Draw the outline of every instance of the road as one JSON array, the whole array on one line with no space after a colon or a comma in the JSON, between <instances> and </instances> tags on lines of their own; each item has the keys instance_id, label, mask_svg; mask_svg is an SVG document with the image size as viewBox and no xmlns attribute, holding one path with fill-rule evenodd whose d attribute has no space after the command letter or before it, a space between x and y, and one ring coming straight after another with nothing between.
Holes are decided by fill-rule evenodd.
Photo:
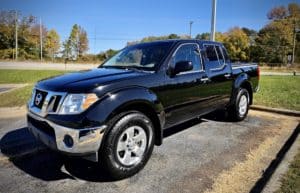
<instances>
[{"instance_id":1,"label":"road","mask_svg":"<svg viewBox=\"0 0 300 193\"><path fill-rule=\"evenodd\" d=\"M98 64L74 64L66 63L68 64L60 63L51 63L31 62L15 62L7 61L3 62L4 61L0 62L0 69L11 69L30 70L65 70L72 71L81 70L85 70L93 68L95 68L100 65Z\"/></svg>"},{"instance_id":2,"label":"road","mask_svg":"<svg viewBox=\"0 0 300 193\"><path fill-rule=\"evenodd\" d=\"M165 137L163 146L155 147L152 156L144 169L136 175L130 178L118 181L111 181L93 162L77 159L67 159L58 154L47 149L33 139L27 130L25 122L25 115L21 113L8 112L0 116L0 147L2 154L0 154L0 192L101 192L105 193L116 192L145 192L149 193L160 192L203 192L211 188L219 174L231 168L238 162L243 162L249 153L270 137L276 136L281 138L275 143L283 143L299 122L299 118L288 117L269 113L264 113L257 111L250 111L248 118L244 121L236 123L226 121L221 113L209 115L200 120L195 120L172 128L164 132ZM261 160L267 167L269 162ZM272 155L277 155L275 150ZM23 153L32 153L27 155Z\"/></svg>"},{"instance_id":3,"label":"road","mask_svg":"<svg viewBox=\"0 0 300 193\"><path fill-rule=\"evenodd\" d=\"M74 64L68 63L69 64L60 63L51 63L31 62L16 62L8 61L2 62L0 60L0 69L10 69L37 70L65 70L72 71L81 70L85 70L93 68L95 68L101 64ZM262 70L261 75L278 75L282 76L289 75L294 75L293 72L273 72L263 71ZM298 71L296 74L298 77L300 74Z\"/></svg>"}]
</instances>

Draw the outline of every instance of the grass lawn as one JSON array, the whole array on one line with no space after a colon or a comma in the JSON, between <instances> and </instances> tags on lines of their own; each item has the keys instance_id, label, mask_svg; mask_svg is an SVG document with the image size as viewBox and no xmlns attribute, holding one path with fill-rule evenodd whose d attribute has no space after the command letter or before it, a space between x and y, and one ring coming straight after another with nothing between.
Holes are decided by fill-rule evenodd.
<instances>
[{"instance_id":1,"label":"grass lawn","mask_svg":"<svg viewBox=\"0 0 300 193\"><path fill-rule=\"evenodd\" d=\"M300 150L299 148L298 152L293 161L289 166L289 168L286 174L282 177L281 181L281 185L280 189L275 193L293 193L300 192Z\"/></svg>"},{"instance_id":2,"label":"grass lawn","mask_svg":"<svg viewBox=\"0 0 300 193\"><path fill-rule=\"evenodd\" d=\"M33 84L20 88L16 89L10 92L5 92L7 93L0 94L0 107L7 107L22 106L26 104L26 103L29 99L30 98L33 86Z\"/></svg>"},{"instance_id":3,"label":"grass lawn","mask_svg":"<svg viewBox=\"0 0 300 193\"><path fill-rule=\"evenodd\" d=\"M24 87L13 90L13 91L0 94L0 107L6 107L21 106L25 105L28 100L29 100L34 83L39 80L42 79L66 73L65 71L61 71L49 70L45 71L37 70L0 70L0 84L11 83L17 84L18 83L26 83L29 85Z\"/></svg>"},{"instance_id":4,"label":"grass lawn","mask_svg":"<svg viewBox=\"0 0 300 193\"><path fill-rule=\"evenodd\" d=\"M55 76L61 74L66 73L66 71L45 70L44 70L0 70L0 84L7 83L34 83L39 80L49 77Z\"/></svg>"},{"instance_id":5,"label":"grass lawn","mask_svg":"<svg viewBox=\"0 0 300 193\"><path fill-rule=\"evenodd\" d=\"M260 88L259 92L254 94L254 104L267 106L272 107L291 109L300 111L300 76L261 76L260 83ZM35 82L42 79L49 77L55 76L60 74L67 73L65 71L45 70L46 71L38 70L0 70L0 84L11 83L25 83L29 84L29 85L4 94L0 94L0 107L4 107L19 106L25 105L31 94L31 90Z\"/></svg>"},{"instance_id":6,"label":"grass lawn","mask_svg":"<svg viewBox=\"0 0 300 193\"><path fill-rule=\"evenodd\" d=\"M282 108L296 110L300 111L300 76L261 76L260 81L260 88L259 92L254 94L254 104L278 108Z\"/></svg>"}]
</instances>

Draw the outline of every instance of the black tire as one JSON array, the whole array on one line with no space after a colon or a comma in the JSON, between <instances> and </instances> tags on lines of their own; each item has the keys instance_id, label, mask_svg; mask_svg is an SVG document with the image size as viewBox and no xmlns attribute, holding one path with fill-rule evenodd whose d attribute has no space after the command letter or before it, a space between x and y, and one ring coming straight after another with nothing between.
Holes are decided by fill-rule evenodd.
<instances>
[{"instance_id":1,"label":"black tire","mask_svg":"<svg viewBox=\"0 0 300 193\"><path fill-rule=\"evenodd\" d=\"M241 88L237 94L234 101L233 105L228 108L228 115L230 120L235 121L240 121L244 120L247 116L249 108L249 93L246 89L242 88ZM244 102L245 98L243 97L246 97L246 105L245 105L243 110L241 110L240 104L242 99Z\"/></svg>"},{"instance_id":2,"label":"black tire","mask_svg":"<svg viewBox=\"0 0 300 193\"><path fill-rule=\"evenodd\" d=\"M145 115L140 112L136 111L128 111L120 114L115 117L109 122L108 127L108 132L103 143L99 153L100 155L100 164L110 177L114 179L122 179L131 176L135 174L143 168L149 159L152 153L154 145L154 130L153 125L150 119ZM118 144L120 144L124 137L127 136L127 132L131 129L138 128L137 132L141 132L147 140L138 144L134 141L133 143L135 147L142 149L139 145L144 147L143 151L142 156L136 156L137 162L129 165L122 163L121 155L122 151L118 152ZM129 152L132 157L136 157L132 150L126 148L123 155L125 161L125 154ZM126 144L129 139L125 139L122 143ZM134 130L134 136L136 131ZM140 135L139 133L136 135Z\"/></svg>"}]
</instances>

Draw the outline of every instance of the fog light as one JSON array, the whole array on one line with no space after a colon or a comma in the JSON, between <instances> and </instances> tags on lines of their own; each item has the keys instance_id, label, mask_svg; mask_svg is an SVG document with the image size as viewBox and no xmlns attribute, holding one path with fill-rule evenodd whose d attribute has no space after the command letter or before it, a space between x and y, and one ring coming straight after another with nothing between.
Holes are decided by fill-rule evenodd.
<instances>
[{"instance_id":1,"label":"fog light","mask_svg":"<svg viewBox=\"0 0 300 193\"><path fill-rule=\"evenodd\" d=\"M72 137L69 135L65 135L63 141L68 148L71 148L72 147L74 143Z\"/></svg>"}]
</instances>

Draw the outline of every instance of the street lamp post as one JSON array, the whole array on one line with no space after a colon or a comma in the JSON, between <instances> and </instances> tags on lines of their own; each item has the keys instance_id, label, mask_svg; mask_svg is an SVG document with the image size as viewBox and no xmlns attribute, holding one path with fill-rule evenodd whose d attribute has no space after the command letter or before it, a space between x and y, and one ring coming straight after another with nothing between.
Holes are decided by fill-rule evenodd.
<instances>
[{"instance_id":1,"label":"street lamp post","mask_svg":"<svg viewBox=\"0 0 300 193\"><path fill-rule=\"evenodd\" d=\"M215 40L215 35L216 19L216 8L217 0L212 0L212 12L211 25L211 29L210 40L213 41Z\"/></svg>"},{"instance_id":2,"label":"street lamp post","mask_svg":"<svg viewBox=\"0 0 300 193\"><path fill-rule=\"evenodd\" d=\"M193 21L191 21L189 22L190 28L190 30L189 37L192 38L192 33L191 35L192 31L192 27Z\"/></svg>"}]
</instances>

